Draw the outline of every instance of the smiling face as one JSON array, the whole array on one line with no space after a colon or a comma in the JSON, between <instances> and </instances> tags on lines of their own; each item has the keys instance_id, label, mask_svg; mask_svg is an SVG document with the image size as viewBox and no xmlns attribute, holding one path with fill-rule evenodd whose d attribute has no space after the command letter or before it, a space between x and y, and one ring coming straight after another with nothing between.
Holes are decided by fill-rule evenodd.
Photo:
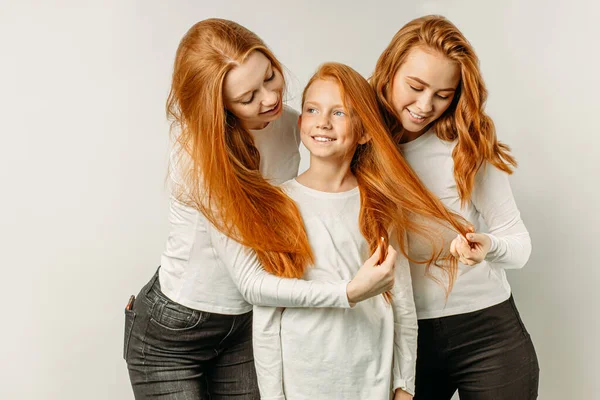
<instances>
[{"instance_id":1,"label":"smiling face","mask_svg":"<svg viewBox=\"0 0 600 400\"><path fill-rule=\"evenodd\" d=\"M339 85L335 81L316 79L306 91L302 112L299 121L302 142L310 152L312 157L316 157L324 159L337 159L344 160L351 159L358 144L365 143L367 139L364 135L358 136L352 132L352 122L348 111L344 104Z\"/></svg>"},{"instance_id":2,"label":"smiling face","mask_svg":"<svg viewBox=\"0 0 600 400\"><path fill-rule=\"evenodd\" d=\"M227 73L224 83L223 92L226 108L238 118L246 129L262 129L270 122L276 120L281 114L283 109L282 96L284 81L281 74L264 54L258 51L254 51L248 57L245 62L235 67Z\"/></svg>"},{"instance_id":3,"label":"smiling face","mask_svg":"<svg viewBox=\"0 0 600 400\"><path fill-rule=\"evenodd\" d=\"M404 135L409 140L414 139L422 134L428 129L429 125L439 118L448 108L451 104L460 80L460 69L459 64L438 53L417 47L411 50L393 78L392 95L392 104L400 120Z\"/></svg>"}]
</instances>

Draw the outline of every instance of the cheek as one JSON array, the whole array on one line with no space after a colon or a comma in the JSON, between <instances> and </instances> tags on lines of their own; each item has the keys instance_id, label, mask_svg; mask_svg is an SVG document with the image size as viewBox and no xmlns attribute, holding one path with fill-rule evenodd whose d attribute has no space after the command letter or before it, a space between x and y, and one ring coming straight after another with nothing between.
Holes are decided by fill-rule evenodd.
<instances>
[{"instance_id":1,"label":"cheek","mask_svg":"<svg viewBox=\"0 0 600 400\"><path fill-rule=\"evenodd\" d=\"M274 91L281 92L283 89L284 83L283 76L279 73L277 72L275 78L270 82L269 89L270 89Z\"/></svg>"},{"instance_id":2,"label":"cheek","mask_svg":"<svg viewBox=\"0 0 600 400\"><path fill-rule=\"evenodd\" d=\"M413 102L410 97L410 94L405 91L402 87L394 89L392 96L392 104L396 112L400 114L404 107L408 105Z\"/></svg>"},{"instance_id":3,"label":"cheek","mask_svg":"<svg viewBox=\"0 0 600 400\"><path fill-rule=\"evenodd\" d=\"M449 108L452 103L452 100L448 100L450 101L446 101L439 103L437 107L435 108L436 112L436 118L440 116Z\"/></svg>"},{"instance_id":4,"label":"cheek","mask_svg":"<svg viewBox=\"0 0 600 400\"><path fill-rule=\"evenodd\" d=\"M248 105L237 105L231 108L230 110L236 117L242 121L246 121L255 118L258 114L256 107L253 103Z\"/></svg>"}]
</instances>

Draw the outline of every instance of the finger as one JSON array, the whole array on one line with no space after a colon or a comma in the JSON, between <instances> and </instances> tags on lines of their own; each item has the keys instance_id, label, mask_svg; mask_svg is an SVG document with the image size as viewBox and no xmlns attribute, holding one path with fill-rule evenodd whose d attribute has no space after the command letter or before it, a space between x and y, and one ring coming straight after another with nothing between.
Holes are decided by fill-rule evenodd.
<instances>
[{"instance_id":1,"label":"finger","mask_svg":"<svg viewBox=\"0 0 600 400\"><path fill-rule=\"evenodd\" d=\"M470 233L468 234L467 235L467 239L471 242L481 243L484 238L483 239L484 234L478 233Z\"/></svg>"},{"instance_id":2,"label":"finger","mask_svg":"<svg viewBox=\"0 0 600 400\"><path fill-rule=\"evenodd\" d=\"M385 260L386 263L390 263L391 264L390 266L391 268L395 268L396 261L398 252L390 245L389 244L387 252L387 256Z\"/></svg>"},{"instance_id":3,"label":"finger","mask_svg":"<svg viewBox=\"0 0 600 400\"><path fill-rule=\"evenodd\" d=\"M455 249L459 256L465 257L471 253L471 248L468 243L464 238L460 237L460 239L456 245Z\"/></svg>"},{"instance_id":4,"label":"finger","mask_svg":"<svg viewBox=\"0 0 600 400\"><path fill-rule=\"evenodd\" d=\"M460 257L459 256L456 250L457 238L456 238L451 242L450 249L450 253L456 258Z\"/></svg>"},{"instance_id":5,"label":"finger","mask_svg":"<svg viewBox=\"0 0 600 400\"><path fill-rule=\"evenodd\" d=\"M380 257L381 251L380 246L378 246L375 251L368 260L371 265L377 265Z\"/></svg>"}]
</instances>

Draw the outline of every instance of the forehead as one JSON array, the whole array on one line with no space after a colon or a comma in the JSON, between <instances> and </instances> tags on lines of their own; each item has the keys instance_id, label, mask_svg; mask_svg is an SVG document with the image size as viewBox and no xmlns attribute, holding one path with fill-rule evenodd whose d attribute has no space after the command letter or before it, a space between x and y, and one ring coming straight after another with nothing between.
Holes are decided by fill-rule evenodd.
<instances>
[{"instance_id":1,"label":"forehead","mask_svg":"<svg viewBox=\"0 0 600 400\"><path fill-rule=\"evenodd\" d=\"M233 99L249 91L253 91L263 82L266 72L271 64L270 60L260 51L253 51L242 64L236 66L227 73L225 77L223 91L226 98Z\"/></svg>"},{"instance_id":2,"label":"forehead","mask_svg":"<svg viewBox=\"0 0 600 400\"><path fill-rule=\"evenodd\" d=\"M307 90L305 98L305 102L314 102L324 104L332 104L341 105L343 104L342 97L339 86L335 81L327 79L318 79L311 83L311 84Z\"/></svg>"},{"instance_id":3,"label":"forehead","mask_svg":"<svg viewBox=\"0 0 600 400\"><path fill-rule=\"evenodd\" d=\"M426 50L418 47L412 49L408 54L405 61L398 70L396 77L401 76L403 77L410 76L418 78L428 83L434 89L457 87L460 77L460 67L458 63L437 52L430 50Z\"/></svg>"}]
</instances>

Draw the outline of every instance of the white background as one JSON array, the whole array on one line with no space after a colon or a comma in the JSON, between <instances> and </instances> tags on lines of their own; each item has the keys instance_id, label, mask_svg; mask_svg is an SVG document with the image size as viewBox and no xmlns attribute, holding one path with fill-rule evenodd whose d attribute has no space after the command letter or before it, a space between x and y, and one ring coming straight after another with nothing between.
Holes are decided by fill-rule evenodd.
<instances>
[{"instance_id":1,"label":"white background","mask_svg":"<svg viewBox=\"0 0 600 400\"><path fill-rule=\"evenodd\" d=\"M600 96L598 50L600 5L592 0L464 1L210 1L108 0L96 1L0 1L0 247L2 258L0 352L0 399L133 399L122 354L123 309L130 294L136 293L156 269L166 236L166 200L165 185L168 133L164 109L175 50L182 35L198 20L215 16L236 20L260 35L290 71L290 103L296 107L303 84L320 63L331 60L347 63L368 77L377 58L397 30L410 19L433 12L448 16L465 34L476 48L490 93L487 110L495 120L499 138L510 145L521 166L511 180L518 203L533 240L533 255L524 270L509 273L517 304L534 341L541 365L540 399L600 399L598 314L600 283L596 251L600 224L598 174Z\"/></svg>"}]
</instances>

